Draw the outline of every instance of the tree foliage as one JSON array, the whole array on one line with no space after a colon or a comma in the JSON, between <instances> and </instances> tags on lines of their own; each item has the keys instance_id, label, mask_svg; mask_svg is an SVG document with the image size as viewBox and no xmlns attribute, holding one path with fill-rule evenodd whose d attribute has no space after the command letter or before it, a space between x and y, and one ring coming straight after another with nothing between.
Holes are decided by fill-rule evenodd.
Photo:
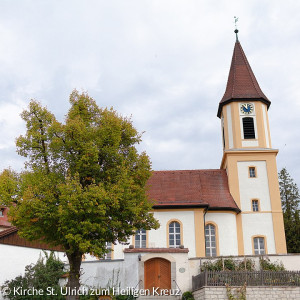
<instances>
[{"instance_id":1,"label":"tree foliage","mask_svg":"<svg viewBox=\"0 0 300 300\"><path fill-rule=\"evenodd\" d=\"M10 216L12 223L19 228L19 234L29 240L42 240L51 245L64 247L70 263L69 285L79 287L79 274L81 258L84 253L90 253L100 257L106 252L106 243L126 242L136 229L149 229L158 227L158 223L149 211L153 207L146 194L145 185L151 174L151 163L146 153L138 153L136 146L141 140L141 136L133 126L131 120L120 115L112 109L100 109L94 100L85 93L80 94L75 89L70 96L70 108L64 123L58 122L53 114L36 101L31 101L28 108L21 115L26 124L27 130L25 135L21 135L16 141L18 153L27 158L25 171L18 174L10 170L5 170L0 177L0 197L10 204Z\"/></svg>"},{"instance_id":2,"label":"tree foliage","mask_svg":"<svg viewBox=\"0 0 300 300\"><path fill-rule=\"evenodd\" d=\"M299 191L297 185L284 167L279 173L279 182L282 205L284 220L285 232L287 245L287 249L289 253L300 253L300 216L299 218L300 198Z\"/></svg>"}]
</instances>

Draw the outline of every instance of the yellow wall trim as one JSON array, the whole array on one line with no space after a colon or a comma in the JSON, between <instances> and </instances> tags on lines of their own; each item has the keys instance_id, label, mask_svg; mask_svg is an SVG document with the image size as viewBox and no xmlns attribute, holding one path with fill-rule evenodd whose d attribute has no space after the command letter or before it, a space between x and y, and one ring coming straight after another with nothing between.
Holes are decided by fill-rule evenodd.
<instances>
[{"instance_id":1,"label":"yellow wall trim","mask_svg":"<svg viewBox=\"0 0 300 300\"><path fill-rule=\"evenodd\" d=\"M204 222L204 210L200 209L194 211L194 216L195 236L195 244L196 256L199 257L204 257L205 255L205 241Z\"/></svg>"},{"instance_id":2,"label":"yellow wall trim","mask_svg":"<svg viewBox=\"0 0 300 300\"><path fill-rule=\"evenodd\" d=\"M207 214L214 213L228 213L236 215L237 213L236 211L232 211L228 210L229 211L225 210L215 210L211 209L207 211Z\"/></svg>"}]
</instances>

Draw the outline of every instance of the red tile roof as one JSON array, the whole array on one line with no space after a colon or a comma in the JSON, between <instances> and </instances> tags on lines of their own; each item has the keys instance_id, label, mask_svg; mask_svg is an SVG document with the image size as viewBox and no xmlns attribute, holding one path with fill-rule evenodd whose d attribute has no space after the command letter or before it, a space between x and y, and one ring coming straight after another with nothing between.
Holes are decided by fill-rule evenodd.
<instances>
[{"instance_id":1,"label":"red tile roof","mask_svg":"<svg viewBox=\"0 0 300 300\"><path fill-rule=\"evenodd\" d=\"M215 169L211 169L207 170L188 170L166 171L154 171L152 176L148 181L149 189L148 194L150 199L154 200L154 208L187 207L209 207L211 209L224 209L233 210L238 212L240 211L229 191L227 175L225 170Z\"/></svg>"},{"instance_id":2,"label":"red tile roof","mask_svg":"<svg viewBox=\"0 0 300 300\"><path fill-rule=\"evenodd\" d=\"M0 239L3 237L5 237L9 235L17 232L19 230L14 226L10 226L9 228L2 231L0 231Z\"/></svg>"},{"instance_id":3,"label":"red tile roof","mask_svg":"<svg viewBox=\"0 0 300 300\"><path fill-rule=\"evenodd\" d=\"M40 249L58 251L64 252L64 251L61 247L57 246L51 246L42 242L43 241L28 241L18 235L18 231L17 227L13 226L12 226L6 230L0 231L0 244L25 247Z\"/></svg>"},{"instance_id":4,"label":"red tile roof","mask_svg":"<svg viewBox=\"0 0 300 300\"><path fill-rule=\"evenodd\" d=\"M241 212L234 200L229 191L227 175L225 170L216 169L202 170L184 170L162 171L154 171L147 184L149 188L148 193L150 199L154 201L153 208L163 208L202 207L209 207L209 210L229 210L239 212ZM0 237L1 239L1 234L10 232L6 230L0 233ZM11 230L17 231L16 227L12 227Z\"/></svg>"},{"instance_id":5,"label":"red tile roof","mask_svg":"<svg viewBox=\"0 0 300 300\"><path fill-rule=\"evenodd\" d=\"M235 44L232 60L227 83L226 90L222 99L219 104L218 117L222 116L221 115L222 106L229 102L242 99L247 100L259 100L267 104L268 108L271 103L269 99L265 96L260 87L257 81L248 61L240 43L238 40Z\"/></svg>"}]
</instances>

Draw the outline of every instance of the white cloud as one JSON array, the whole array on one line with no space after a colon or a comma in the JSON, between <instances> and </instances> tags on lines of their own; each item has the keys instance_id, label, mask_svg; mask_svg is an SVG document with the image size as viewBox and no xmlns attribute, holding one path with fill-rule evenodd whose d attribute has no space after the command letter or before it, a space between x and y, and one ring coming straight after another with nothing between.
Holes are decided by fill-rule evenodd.
<instances>
[{"instance_id":1,"label":"white cloud","mask_svg":"<svg viewBox=\"0 0 300 300\"><path fill-rule=\"evenodd\" d=\"M1 133L0 142L1 168L10 165L19 169L22 162L15 154L14 140L24 129L19 114L31 97L40 100L62 120L68 109L68 97L73 88L88 91L101 106L112 106L123 114L130 115L139 131L146 131L141 148L147 151L151 157L155 169L219 168L222 152L220 122L216 115L218 103L224 94L235 38L233 16L239 16L239 37L251 65L263 90L272 102L269 115L273 145L281 150L278 159L278 166L286 165L296 180L300 182L297 158L300 146L299 127L300 90L298 86L300 62L297 58L300 49L300 20L297 15L300 4L294 1L286 1L283 6L281 1L251 1L147 0L79 1L73 0L36 2L23 0L17 3L10 1L0 1L0 115Z\"/></svg>"}]
</instances>

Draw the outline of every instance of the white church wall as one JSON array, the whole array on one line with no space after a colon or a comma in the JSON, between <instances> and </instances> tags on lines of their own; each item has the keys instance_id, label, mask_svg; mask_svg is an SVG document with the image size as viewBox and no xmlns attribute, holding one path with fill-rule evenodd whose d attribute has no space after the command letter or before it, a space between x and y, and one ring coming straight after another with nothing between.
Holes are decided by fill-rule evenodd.
<instances>
[{"instance_id":1,"label":"white church wall","mask_svg":"<svg viewBox=\"0 0 300 300\"><path fill-rule=\"evenodd\" d=\"M194 211L180 210L178 211L172 210L168 211L154 211L154 217L158 220L160 224L160 228L156 230L150 230L148 237L148 243L150 248L167 248L167 225L170 220L175 219L180 221L183 226L182 230L184 247L189 249L189 257L193 257L197 255L195 255L195 234L194 215Z\"/></svg>"},{"instance_id":2,"label":"white church wall","mask_svg":"<svg viewBox=\"0 0 300 300\"><path fill-rule=\"evenodd\" d=\"M244 162L238 162L239 185L242 214L243 233L245 254L249 255L253 254L253 246L252 241L254 236L258 235L265 236L266 240L268 253L276 253L274 237L273 224L271 210L271 205L267 170L266 161L248 161ZM252 202L253 198L259 200L260 212L252 212ZM256 168L256 178L249 178L249 167L252 166Z\"/></svg>"},{"instance_id":3,"label":"white church wall","mask_svg":"<svg viewBox=\"0 0 300 300\"><path fill-rule=\"evenodd\" d=\"M205 221L207 222L211 221L217 224L218 228L218 232L219 246L220 255L237 255L238 253L237 235L236 226L236 215L232 213L212 213L208 212L205 217Z\"/></svg>"},{"instance_id":4,"label":"white church wall","mask_svg":"<svg viewBox=\"0 0 300 300\"><path fill-rule=\"evenodd\" d=\"M128 247L128 245L118 244L117 244L113 246L113 258L116 259L123 259L124 257L124 253L123 251L124 247Z\"/></svg>"},{"instance_id":5,"label":"white church wall","mask_svg":"<svg viewBox=\"0 0 300 300\"><path fill-rule=\"evenodd\" d=\"M270 254L275 254L276 252L274 236L273 230L272 215L271 213L252 213L250 214L243 214L242 216L244 245L245 255L253 255L253 247L252 242L253 236L258 235L266 237L267 251Z\"/></svg>"},{"instance_id":6,"label":"white church wall","mask_svg":"<svg viewBox=\"0 0 300 300\"><path fill-rule=\"evenodd\" d=\"M265 161L246 161L244 162L238 162L239 187L240 194L241 208L242 211L251 211L251 199L258 199L260 202L260 207L261 211L271 211L270 197L267 170ZM256 178L249 178L249 167L256 167Z\"/></svg>"}]
</instances>

